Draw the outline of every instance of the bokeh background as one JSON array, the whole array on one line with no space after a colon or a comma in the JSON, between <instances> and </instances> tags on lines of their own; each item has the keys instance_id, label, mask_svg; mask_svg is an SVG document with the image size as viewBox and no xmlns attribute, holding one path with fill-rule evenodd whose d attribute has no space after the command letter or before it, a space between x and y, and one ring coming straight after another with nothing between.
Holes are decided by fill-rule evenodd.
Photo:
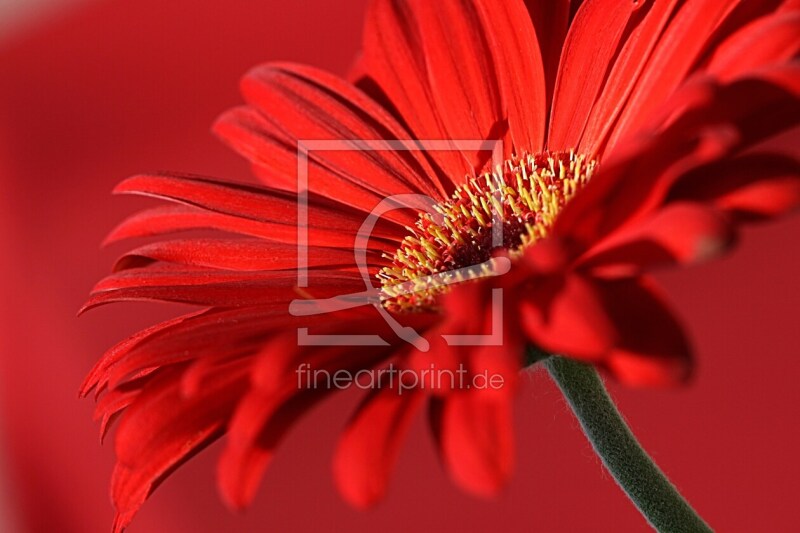
<instances>
[{"instance_id":1,"label":"bokeh background","mask_svg":"<svg viewBox=\"0 0 800 533\"><path fill-rule=\"evenodd\" d=\"M95 359L111 344L147 324L176 313L174 306L135 304L104 308L79 319L74 316L94 282L106 273L125 245L102 251L98 245L115 223L144 204L109 194L115 182L136 172L163 169L190 171L241 180L250 180L247 165L210 136L209 126L218 113L239 102L237 80L251 66L270 59L301 61L344 73L358 49L365 1L197 0L0 0L0 372L0 532L107 532L113 514L107 490L113 457L110 442L100 446L90 400L77 400L77 387ZM640 440L705 518L720 531L796 531L800 438L800 335L797 306L800 301L800 216L747 231L737 252L725 260L660 277L694 337L698 355L697 378L686 388L668 391L628 390L609 385ZM346 392L305 418L284 444L253 507L243 515L230 514L218 500L214 483L215 446L181 469L154 494L130 529L131 533L191 532L448 531L636 532L649 530L592 453L559 394L542 372L527 376L518 400L518 466L514 480L499 500L477 500L458 491L442 474L423 421L418 421L403 452L386 502L366 514L350 509L336 496L329 465L336 437L357 398Z\"/></svg>"}]
</instances>

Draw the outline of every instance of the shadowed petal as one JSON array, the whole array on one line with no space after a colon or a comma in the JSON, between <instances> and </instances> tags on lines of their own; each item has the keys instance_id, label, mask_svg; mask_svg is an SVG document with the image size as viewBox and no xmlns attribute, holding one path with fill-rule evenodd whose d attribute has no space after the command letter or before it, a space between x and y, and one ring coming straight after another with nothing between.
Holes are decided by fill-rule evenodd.
<instances>
[{"instance_id":1,"label":"shadowed petal","mask_svg":"<svg viewBox=\"0 0 800 533\"><path fill-rule=\"evenodd\" d=\"M548 118L545 124L549 123L549 116L552 106L553 95L563 44L566 37L570 21L570 5L578 3L567 0L525 0L531 18L541 54L544 73L545 93L545 114Z\"/></svg>"},{"instance_id":2,"label":"shadowed petal","mask_svg":"<svg viewBox=\"0 0 800 533\"><path fill-rule=\"evenodd\" d=\"M653 283L646 279L628 281L610 282L599 287L608 305L608 313L618 329L620 340L602 364L619 380L626 385L640 387L662 387L683 384L690 376L692 365L692 350L682 326L676 319Z\"/></svg>"},{"instance_id":3,"label":"shadowed petal","mask_svg":"<svg viewBox=\"0 0 800 533\"><path fill-rule=\"evenodd\" d=\"M399 390L396 375L392 384L387 377L380 381L380 387L375 390L363 401L344 430L335 455L333 466L336 483L344 498L354 506L362 508L371 506L383 497L393 468L397 460L404 437L412 421L422 404L425 396L418 390Z\"/></svg>"},{"instance_id":4,"label":"shadowed petal","mask_svg":"<svg viewBox=\"0 0 800 533\"><path fill-rule=\"evenodd\" d=\"M593 282L579 275L567 275L563 277L554 276L535 280L525 296L520 308L522 327L530 340L551 353L564 354L579 358L596 359L609 351L617 339L617 333L614 325L607 315L602 296Z\"/></svg>"},{"instance_id":5,"label":"shadowed petal","mask_svg":"<svg viewBox=\"0 0 800 533\"><path fill-rule=\"evenodd\" d=\"M462 392L449 395L445 398L431 401L431 424L439 445L442 459L453 480L464 489L481 496L494 496L505 486L511 475L514 463L514 447L512 413L513 398L509 394L489 396Z\"/></svg>"},{"instance_id":6,"label":"shadowed petal","mask_svg":"<svg viewBox=\"0 0 800 533\"><path fill-rule=\"evenodd\" d=\"M745 26L715 49L706 68L709 73L724 81L743 75L750 71L772 64L784 62L796 56L800 48L800 11L773 14L757 20Z\"/></svg>"},{"instance_id":7,"label":"shadowed petal","mask_svg":"<svg viewBox=\"0 0 800 533\"><path fill-rule=\"evenodd\" d=\"M115 532L121 532L161 480L182 463L190 458L219 436L246 384L244 366L237 372L228 372L191 399L184 398L179 391L179 380L174 379L181 369L170 369L148 385L133 404L126 409L115 437L115 448L118 459L112 479L112 498L117 509L114 527Z\"/></svg>"},{"instance_id":8,"label":"shadowed petal","mask_svg":"<svg viewBox=\"0 0 800 533\"><path fill-rule=\"evenodd\" d=\"M496 62L495 68L504 109L507 115L511 137L517 154L524 152L538 152L543 148L547 110L546 103L546 79L538 37L521 1L496 2L488 1L475 2L488 38L490 48Z\"/></svg>"},{"instance_id":9,"label":"shadowed petal","mask_svg":"<svg viewBox=\"0 0 800 533\"><path fill-rule=\"evenodd\" d=\"M765 218L780 215L800 205L800 164L798 160L775 154L755 153L733 159L721 161L686 175L677 182L670 192L671 199L697 201L714 204L738 217L748 218L752 217ZM795 142L800 143L800 138Z\"/></svg>"},{"instance_id":10,"label":"shadowed petal","mask_svg":"<svg viewBox=\"0 0 800 533\"><path fill-rule=\"evenodd\" d=\"M661 266L673 266L677 263L688 263L705 261L725 251L735 240L732 221L716 208L699 203L675 202L631 226L614 233L610 238L597 244L581 261L578 268L593 271L597 274L614 276L623 275L628 276L637 275L646 270Z\"/></svg>"}]
</instances>

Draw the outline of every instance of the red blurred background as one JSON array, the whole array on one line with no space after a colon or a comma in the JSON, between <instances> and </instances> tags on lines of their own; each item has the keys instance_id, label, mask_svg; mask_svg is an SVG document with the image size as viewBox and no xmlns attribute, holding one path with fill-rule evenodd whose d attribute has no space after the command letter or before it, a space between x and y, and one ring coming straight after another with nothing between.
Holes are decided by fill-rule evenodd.
<instances>
[{"instance_id":1,"label":"red blurred background","mask_svg":"<svg viewBox=\"0 0 800 533\"><path fill-rule=\"evenodd\" d=\"M113 513L107 491L113 457L110 443L99 446L90 400L77 400L76 391L85 373L106 347L137 329L176 312L169 306L135 304L105 308L78 319L74 315L95 281L105 274L126 245L102 251L98 244L114 224L143 204L133 199L110 197L114 183L135 172L163 169L189 171L242 180L250 179L247 165L210 136L209 126L218 113L239 102L237 80L250 66L271 59L295 60L344 73L358 48L365 1L145 0L106 0L78 4L0 40L0 214L2 301L0 352L0 532L90 532L108 531ZM800 404L800 330L797 319L800 217L747 231L737 252L728 259L660 277L697 343L698 378L687 389L648 392L609 386L644 445L704 517L719 531L792 531L796 524ZM230 514L217 499L214 483L215 446L181 469L158 490L131 527L130 532L361 531L648 531L646 525L594 456L561 397L542 372L527 376L518 404L518 467L513 482L498 501L477 500L460 492L443 476L422 419L417 423L404 450L386 502L366 514L348 508L336 495L329 470L335 438L357 398L346 392L305 418L282 448L252 509L242 515Z\"/></svg>"}]
</instances>

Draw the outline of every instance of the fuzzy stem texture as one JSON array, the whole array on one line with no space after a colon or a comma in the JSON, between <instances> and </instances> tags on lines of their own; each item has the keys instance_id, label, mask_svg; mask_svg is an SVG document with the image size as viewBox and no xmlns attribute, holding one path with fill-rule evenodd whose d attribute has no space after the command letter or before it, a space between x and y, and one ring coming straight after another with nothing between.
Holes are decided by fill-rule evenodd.
<instances>
[{"instance_id":1,"label":"fuzzy stem texture","mask_svg":"<svg viewBox=\"0 0 800 533\"><path fill-rule=\"evenodd\" d=\"M552 356L543 359L543 363L552 378L561 390L595 451L619 485L655 530L664 533L690 533L711 532L712 530L683 497L640 445L611 399L597 371L590 365L562 357Z\"/></svg>"}]
</instances>

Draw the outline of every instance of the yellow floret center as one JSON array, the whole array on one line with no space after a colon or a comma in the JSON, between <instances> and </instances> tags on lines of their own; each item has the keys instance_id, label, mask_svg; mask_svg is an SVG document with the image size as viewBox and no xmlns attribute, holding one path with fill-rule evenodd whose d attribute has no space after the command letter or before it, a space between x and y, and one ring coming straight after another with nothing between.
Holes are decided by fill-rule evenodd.
<instances>
[{"instance_id":1,"label":"yellow floret center","mask_svg":"<svg viewBox=\"0 0 800 533\"><path fill-rule=\"evenodd\" d=\"M544 152L537 154L510 158L490 172L468 177L449 199L434 206L432 213L422 213L393 256L384 255L391 262L377 274L382 286L381 297L384 307L392 311L405 312L436 309L438 297L452 284L485 275L496 252L504 249L512 258L527 247L546 236L561 210L590 179L597 163L573 152Z\"/></svg>"}]
</instances>

